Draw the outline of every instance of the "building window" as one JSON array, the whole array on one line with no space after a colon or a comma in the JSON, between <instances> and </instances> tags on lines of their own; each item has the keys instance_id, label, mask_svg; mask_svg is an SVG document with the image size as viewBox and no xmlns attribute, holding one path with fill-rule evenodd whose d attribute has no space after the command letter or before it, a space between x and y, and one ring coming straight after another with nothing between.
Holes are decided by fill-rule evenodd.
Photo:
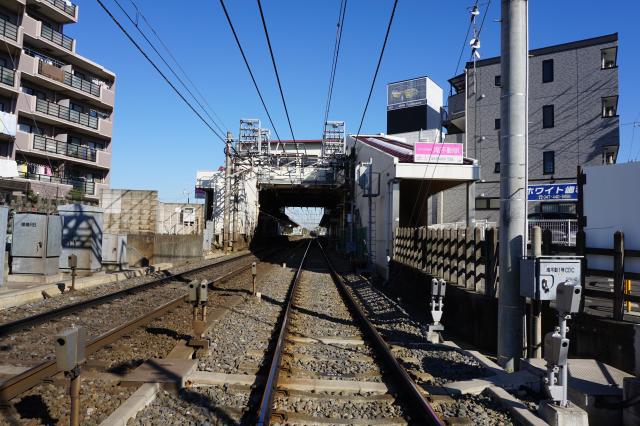
<instances>
[{"instance_id":1,"label":"building window","mask_svg":"<svg viewBox=\"0 0 640 426\"><path fill-rule=\"evenodd\" d=\"M545 151L547 152L543 152L543 174L554 174L555 172L555 152L553 151Z\"/></svg>"},{"instance_id":2,"label":"building window","mask_svg":"<svg viewBox=\"0 0 640 426\"><path fill-rule=\"evenodd\" d=\"M498 118L494 120L494 129L499 130L500 128L501 121L500 118Z\"/></svg>"},{"instance_id":3,"label":"building window","mask_svg":"<svg viewBox=\"0 0 640 426\"><path fill-rule=\"evenodd\" d=\"M603 159L603 164L615 164L616 162L616 150L611 148L605 148L603 152L602 161Z\"/></svg>"},{"instance_id":4,"label":"building window","mask_svg":"<svg viewBox=\"0 0 640 426\"><path fill-rule=\"evenodd\" d=\"M612 96L608 97L602 97L602 117L617 117L617 110L618 96Z\"/></svg>"},{"instance_id":5,"label":"building window","mask_svg":"<svg viewBox=\"0 0 640 426\"><path fill-rule=\"evenodd\" d=\"M494 78L494 85L497 87L501 87L501 75L496 75Z\"/></svg>"},{"instance_id":6,"label":"building window","mask_svg":"<svg viewBox=\"0 0 640 426\"><path fill-rule=\"evenodd\" d=\"M500 199L496 197L491 198L485 197L479 197L474 201L476 201L475 206L476 210L499 210L500 206Z\"/></svg>"},{"instance_id":7,"label":"building window","mask_svg":"<svg viewBox=\"0 0 640 426\"><path fill-rule=\"evenodd\" d=\"M552 59L548 59L550 60L544 60L542 63L542 82L544 83L553 82L554 80L554 64Z\"/></svg>"},{"instance_id":8,"label":"building window","mask_svg":"<svg viewBox=\"0 0 640 426\"><path fill-rule=\"evenodd\" d=\"M612 48L601 49L601 68L604 69L617 68L617 47L610 47Z\"/></svg>"},{"instance_id":9,"label":"building window","mask_svg":"<svg viewBox=\"0 0 640 426\"><path fill-rule=\"evenodd\" d=\"M496 162L494 166L494 173L500 173L500 162Z\"/></svg>"},{"instance_id":10,"label":"building window","mask_svg":"<svg viewBox=\"0 0 640 426\"><path fill-rule=\"evenodd\" d=\"M542 107L543 115L543 128L550 128L554 127L554 105L546 105Z\"/></svg>"}]
</instances>

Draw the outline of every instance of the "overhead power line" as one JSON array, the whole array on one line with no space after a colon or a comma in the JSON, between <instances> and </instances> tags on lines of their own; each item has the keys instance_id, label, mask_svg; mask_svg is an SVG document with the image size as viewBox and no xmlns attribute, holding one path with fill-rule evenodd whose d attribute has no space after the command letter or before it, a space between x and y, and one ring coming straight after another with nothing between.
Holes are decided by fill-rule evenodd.
<instances>
[{"instance_id":1,"label":"overhead power line","mask_svg":"<svg viewBox=\"0 0 640 426\"><path fill-rule=\"evenodd\" d=\"M336 31L336 39L334 44L334 48L329 83L327 98L324 117L323 128L328 119L331 103L334 84L341 41L347 4L347 0L342 0L340 6L338 21Z\"/></svg>"},{"instance_id":2,"label":"overhead power line","mask_svg":"<svg viewBox=\"0 0 640 426\"><path fill-rule=\"evenodd\" d=\"M196 109L167 77L158 66L134 39L118 20L104 4L101 0L96 0L101 7L129 40L136 48L154 68L166 82L174 91L196 115L211 131L221 142L226 143L225 138L216 131L209 123Z\"/></svg>"},{"instance_id":3,"label":"overhead power line","mask_svg":"<svg viewBox=\"0 0 640 426\"><path fill-rule=\"evenodd\" d=\"M138 25L137 20L135 21L123 7L118 0L113 0L122 12L123 12L130 22L137 30L140 34L171 72L174 76L187 91L206 115L221 133L224 134L225 130L221 128L215 120L182 79L155 46ZM138 14L143 15L139 13L139 9L135 5Z\"/></svg>"},{"instance_id":4,"label":"overhead power line","mask_svg":"<svg viewBox=\"0 0 640 426\"><path fill-rule=\"evenodd\" d=\"M227 9L225 5L224 0L220 0L220 2L228 23L240 52L246 67L249 73L254 86L257 92L263 107L266 113L272 127L280 144L282 144L282 142L268 109L265 102L261 92L257 83L243 48L238 37Z\"/></svg>"},{"instance_id":5,"label":"overhead power line","mask_svg":"<svg viewBox=\"0 0 640 426\"><path fill-rule=\"evenodd\" d=\"M271 59L273 66L276 78L282 101L295 148L298 155L298 145L296 141L290 118L279 74L268 31L263 11L262 5L260 0L257 0L257 2L264 31L270 54ZM306 147L305 152L306 154Z\"/></svg>"},{"instance_id":6,"label":"overhead power line","mask_svg":"<svg viewBox=\"0 0 640 426\"><path fill-rule=\"evenodd\" d=\"M393 6L389 20L383 44L381 49L376 68L374 74L369 92L362 115L356 136L357 137L360 133L361 129L363 125L366 114L371 98L372 94L378 74L386 47L395 14L396 8L397 8L398 0L395 0Z\"/></svg>"},{"instance_id":7,"label":"overhead power line","mask_svg":"<svg viewBox=\"0 0 640 426\"><path fill-rule=\"evenodd\" d=\"M142 12L134 0L129 0L135 8L138 16L143 20L148 27L176 65L207 107L211 113L215 116L218 122L225 128L229 128L224 121L211 106L196 84L192 80L181 64L176 58L155 29L151 23Z\"/></svg>"}]
</instances>

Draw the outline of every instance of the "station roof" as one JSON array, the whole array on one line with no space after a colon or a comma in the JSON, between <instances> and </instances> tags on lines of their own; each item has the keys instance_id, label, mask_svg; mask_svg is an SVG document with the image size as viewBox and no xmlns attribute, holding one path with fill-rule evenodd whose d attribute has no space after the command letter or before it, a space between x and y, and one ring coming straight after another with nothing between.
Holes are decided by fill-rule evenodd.
<instances>
[{"instance_id":1,"label":"station roof","mask_svg":"<svg viewBox=\"0 0 640 426\"><path fill-rule=\"evenodd\" d=\"M408 142L404 142L392 137L385 135L360 135L354 138L360 142L377 149L397 158L400 163L415 163L414 158L414 144ZM462 162L469 165L474 164L474 160L465 157Z\"/></svg>"},{"instance_id":2,"label":"station roof","mask_svg":"<svg viewBox=\"0 0 640 426\"><path fill-rule=\"evenodd\" d=\"M354 137L358 141L378 149L397 158L400 162L409 163L413 163L413 156L414 148L412 144L400 141L383 136L372 136L361 135Z\"/></svg>"}]
</instances>

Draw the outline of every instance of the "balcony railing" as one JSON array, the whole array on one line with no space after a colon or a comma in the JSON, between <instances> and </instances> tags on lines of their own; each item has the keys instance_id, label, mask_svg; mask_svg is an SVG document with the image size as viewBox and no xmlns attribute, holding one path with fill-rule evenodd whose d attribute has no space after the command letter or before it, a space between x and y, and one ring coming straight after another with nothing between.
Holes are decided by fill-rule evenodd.
<instances>
[{"instance_id":1,"label":"balcony railing","mask_svg":"<svg viewBox=\"0 0 640 426\"><path fill-rule=\"evenodd\" d=\"M40 60L38 64L38 73L47 77L61 82L69 86L100 98L100 86L88 80L83 79L67 71L61 70L60 67L55 64L50 64L42 60Z\"/></svg>"},{"instance_id":2,"label":"balcony railing","mask_svg":"<svg viewBox=\"0 0 640 426\"><path fill-rule=\"evenodd\" d=\"M88 114L75 111L67 107L41 99L37 99L36 104L36 111L48 115L52 116L95 129L98 129L98 118L91 116Z\"/></svg>"},{"instance_id":3,"label":"balcony railing","mask_svg":"<svg viewBox=\"0 0 640 426\"><path fill-rule=\"evenodd\" d=\"M15 71L11 69L1 66L0 67L0 82L9 86L13 87L15 83Z\"/></svg>"},{"instance_id":4,"label":"balcony railing","mask_svg":"<svg viewBox=\"0 0 640 426\"><path fill-rule=\"evenodd\" d=\"M56 8L64 12L72 17L76 17L75 16L76 5L74 4L69 5L66 1L60 0L44 0L48 3L52 5Z\"/></svg>"},{"instance_id":5,"label":"balcony railing","mask_svg":"<svg viewBox=\"0 0 640 426\"><path fill-rule=\"evenodd\" d=\"M31 180L34 180L44 182L64 184L73 186L73 188L81 191L87 195L91 195L95 194L95 182L77 178L62 177L50 175L46 175L29 172L19 172L19 177Z\"/></svg>"},{"instance_id":6,"label":"balcony railing","mask_svg":"<svg viewBox=\"0 0 640 426\"><path fill-rule=\"evenodd\" d=\"M73 48L73 39L43 24L41 30L41 36L46 39L66 49L71 51Z\"/></svg>"},{"instance_id":7,"label":"balcony railing","mask_svg":"<svg viewBox=\"0 0 640 426\"><path fill-rule=\"evenodd\" d=\"M34 149L80 159L95 162L96 160L96 149L84 146L77 145L62 141L57 140L39 135L34 135Z\"/></svg>"},{"instance_id":8,"label":"balcony railing","mask_svg":"<svg viewBox=\"0 0 640 426\"><path fill-rule=\"evenodd\" d=\"M27 47L23 47L24 53L48 64L50 64L58 68L61 68L67 65L69 65L54 58L47 56L40 52L34 50Z\"/></svg>"},{"instance_id":9,"label":"balcony railing","mask_svg":"<svg viewBox=\"0 0 640 426\"><path fill-rule=\"evenodd\" d=\"M64 76L64 83L72 87L93 95L100 98L100 86L90 81L83 79L65 71Z\"/></svg>"},{"instance_id":10,"label":"balcony railing","mask_svg":"<svg viewBox=\"0 0 640 426\"><path fill-rule=\"evenodd\" d=\"M0 18L0 35L1 35L12 40L17 41L18 31L18 27L14 24L4 19Z\"/></svg>"}]
</instances>

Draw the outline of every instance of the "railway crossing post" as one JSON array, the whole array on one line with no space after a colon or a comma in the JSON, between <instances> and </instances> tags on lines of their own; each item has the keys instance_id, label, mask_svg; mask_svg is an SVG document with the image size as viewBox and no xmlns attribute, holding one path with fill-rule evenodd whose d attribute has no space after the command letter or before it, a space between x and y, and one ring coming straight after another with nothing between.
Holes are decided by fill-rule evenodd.
<instances>
[{"instance_id":1,"label":"railway crossing post","mask_svg":"<svg viewBox=\"0 0 640 426\"><path fill-rule=\"evenodd\" d=\"M71 287L70 291L74 291L76 290L75 285L77 264L77 255L73 254L72 254L68 256L68 265L71 270Z\"/></svg>"},{"instance_id":2,"label":"railway crossing post","mask_svg":"<svg viewBox=\"0 0 640 426\"><path fill-rule=\"evenodd\" d=\"M256 283L257 271L257 267L256 262L252 262L252 268L251 266L252 276L252 292L253 296L256 296Z\"/></svg>"},{"instance_id":3,"label":"railway crossing post","mask_svg":"<svg viewBox=\"0 0 640 426\"><path fill-rule=\"evenodd\" d=\"M198 348L199 349L208 350L209 346L209 341L205 337L207 308L206 306L208 298L208 283L205 279L201 281L196 280L189 282L188 289L187 301L193 305L193 315L192 326L194 335L188 343L189 346Z\"/></svg>"},{"instance_id":4,"label":"railway crossing post","mask_svg":"<svg viewBox=\"0 0 640 426\"><path fill-rule=\"evenodd\" d=\"M446 281L442 279L433 278L431 284L431 297L430 306L433 323L428 326L427 333L427 340L432 343L436 344L441 342L440 332L444 330L444 326L440 323L443 313L443 308L444 304L443 301L446 289Z\"/></svg>"},{"instance_id":5,"label":"railway crossing post","mask_svg":"<svg viewBox=\"0 0 640 426\"><path fill-rule=\"evenodd\" d=\"M79 365L86 360L85 351L87 336L85 328L75 326L57 335L55 340L56 354L56 362L58 369L64 372L65 376L70 379L70 425L75 426L79 425L81 372Z\"/></svg>"}]
</instances>

